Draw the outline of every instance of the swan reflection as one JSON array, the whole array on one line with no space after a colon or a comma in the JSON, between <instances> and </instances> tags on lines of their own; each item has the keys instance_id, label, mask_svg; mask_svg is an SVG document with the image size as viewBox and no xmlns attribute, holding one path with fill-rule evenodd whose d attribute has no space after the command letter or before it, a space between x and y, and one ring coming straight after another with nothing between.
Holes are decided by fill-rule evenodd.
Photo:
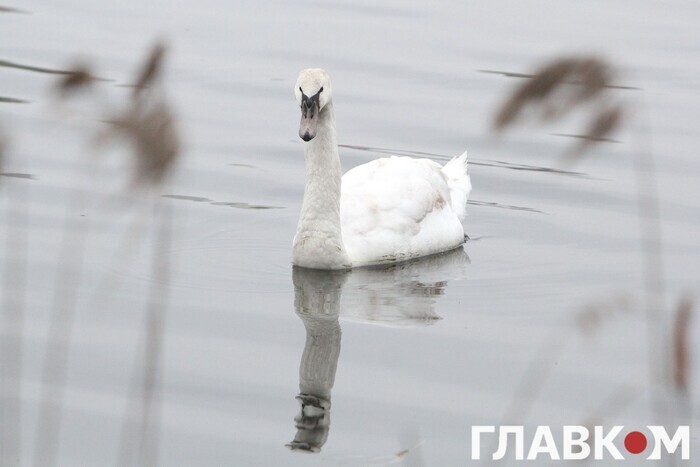
<instances>
[{"instance_id":1,"label":"swan reflection","mask_svg":"<svg viewBox=\"0 0 700 467\"><path fill-rule=\"evenodd\" d=\"M421 259L414 262L397 264L388 267L347 271L324 271L293 267L293 278L295 297L295 310L306 328L306 339L299 370L299 393L295 398L300 404L300 411L294 419L297 432L293 441L286 445L291 449L318 453L327 440L330 424L331 394L335 379L341 344L341 328L338 319L389 326L421 326L435 323L439 318L434 309L435 302L444 292L448 281L463 277L469 260L464 250L460 248L446 254Z\"/></svg>"}]
</instances>

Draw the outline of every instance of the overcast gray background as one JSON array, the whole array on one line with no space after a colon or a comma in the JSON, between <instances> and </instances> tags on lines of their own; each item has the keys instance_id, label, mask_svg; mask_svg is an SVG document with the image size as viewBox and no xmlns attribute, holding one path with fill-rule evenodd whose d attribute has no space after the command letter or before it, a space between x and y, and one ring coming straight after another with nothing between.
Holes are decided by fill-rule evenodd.
<instances>
[{"instance_id":1,"label":"overcast gray background","mask_svg":"<svg viewBox=\"0 0 700 467\"><path fill-rule=\"evenodd\" d=\"M112 81L98 84L98 96L116 107L126 97L133 72L154 39L164 37L170 46L165 84L176 108L187 145L173 183L161 193L207 200L162 199L171 204L175 228L164 345L160 465L381 465L421 441L405 462L423 460L427 466L466 465L471 425L499 425L529 365L546 342L562 338L567 343L556 353L547 353L551 370L525 420L510 423L569 425L599 417L602 424L640 427L651 420L638 225L631 159L650 141L657 165L663 219L664 259L670 309L684 292L697 293L700 272L700 5L696 1L92 1L91 0L4 2L30 14L0 14L0 59L38 67L65 68L81 56ZM22 438L24 463L31 457L55 267L70 188L81 187L81 207L90 224L68 371L60 454L61 465L111 465L116 458L131 372L139 351L148 288L152 285L149 244L115 264L113 260L119 240L135 218L150 212L146 208L109 205L107 193L117 193L126 179L118 148L97 157L85 153L84 121L48 97L55 75L0 67L0 95L31 102L0 105L0 124L13 141L4 172L32 174L35 180L0 177L1 234L7 236L9 214L23 211L29 218L27 312L23 331ZM332 397L330 434L322 452L312 456L294 453L283 446L294 438L298 371L305 340L305 326L295 313L290 249L303 192L303 147L296 134L299 116L292 90L298 71L305 67L324 67L332 78L340 144L422 151L447 157L469 150L473 186L465 231L475 240L465 247L469 260L434 268L417 265L401 276L365 277L354 273L343 288L342 345ZM522 166L561 167L560 154L576 140L553 133L581 133L581 121L575 118L554 126L523 128L498 140L487 133L494 109L520 79L479 71L530 72L542 60L565 52L600 52L622 70L619 84L640 89L615 92L637 109L615 142L596 145L589 156L571 169L586 176L520 169ZM444 319L430 324L369 322L363 300L385 303L375 321L394 313L408 291L429 291L412 302ZM624 294L638 311L609 313L594 334L586 336L577 325L577 312ZM343 170L378 157L377 153L341 148ZM697 359L693 362L692 383L694 397L700 394ZM109 294L94 297L100 279L113 284ZM691 333L697 349L700 317L696 316ZM3 263L19 260L3 249ZM625 404L606 405L619 393ZM688 415L697 424L698 406Z\"/></svg>"}]
</instances>

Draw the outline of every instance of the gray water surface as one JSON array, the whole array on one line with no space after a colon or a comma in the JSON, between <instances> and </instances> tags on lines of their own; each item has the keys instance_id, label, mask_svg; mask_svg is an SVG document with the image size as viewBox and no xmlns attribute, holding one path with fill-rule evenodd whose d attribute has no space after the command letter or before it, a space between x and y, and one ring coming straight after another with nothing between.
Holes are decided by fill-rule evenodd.
<instances>
[{"instance_id":1,"label":"gray water surface","mask_svg":"<svg viewBox=\"0 0 700 467\"><path fill-rule=\"evenodd\" d=\"M18 447L9 463L33 465L51 313L75 294L63 396L48 403L62 409L55 465L114 465L121 451L138 453L139 415L133 380L142 370L149 293L158 289L167 311L159 329L163 339L156 392L158 464L170 466L255 465L467 465L472 425L516 424L557 426L590 423L639 427L655 421L649 379L649 349L634 163L641 151L653 151L661 207L667 312L664 327L681 296L700 292L700 157L700 35L700 5L695 1L502 1L480 2L369 1L103 2L5 1L0 14L0 129L10 142L0 178L0 226L5 310L24 310L9 349L22 359L7 380L18 384L19 400L10 432ZM300 68L325 67L332 79L344 171L387 153L428 156L441 162L468 149L473 187L465 226L472 240L456 253L383 270L354 271L340 276L293 273L290 250L303 193L303 146L296 133L300 114L291 91ZM560 157L583 130L576 117L548 126L527 125L498 139L487 131L498 104L537 64L559 53L601 53L622 71L615 95L635 109L622 130L571 167ZM160 37L169 45L164 81L186 145L173 180L150 198L123 196L128 179L126 151L117 144L97 149L88 142L104 107L117 108L128 98L135 71L149 46ZM61 71L82 60L91 64L100 78L90 96L59 103L50 91ZM169 275L159 278L151 266L159 248L153 199L171 215L172 238L166 249ZM692 399L700 397L700 360L692 358L689 373ZM321 450L311 456L284 447L296 438ZM697 305L689 333L692 350L700 344ZM299 393L302 403L323 405L324 410L300 418ZM696 403L682 421L696 429L700 414ZM592 308L598 324L587 333L581 317Z\"/></svg>"}]
</instances>

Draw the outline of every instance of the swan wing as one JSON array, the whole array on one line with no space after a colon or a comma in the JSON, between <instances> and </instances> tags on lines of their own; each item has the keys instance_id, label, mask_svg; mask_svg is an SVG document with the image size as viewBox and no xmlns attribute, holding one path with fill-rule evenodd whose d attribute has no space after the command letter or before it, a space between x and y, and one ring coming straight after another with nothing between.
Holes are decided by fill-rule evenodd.
<instances>
[{"instance_id":1,"label":"swan wing","mask_svg":"<svg viewBox=\"0 0 700 467\"><path fill-rule=\"evenodd\" d=\"M343 240L349 257L354 266L377 264L400 261L450 250L463 243L464 231L458 215L452 207L452 194L448 175L439 164L431 160L392 156L375 160L352 169L342 178L341 193L341 220Z\"/></svg>"}]
</instances>

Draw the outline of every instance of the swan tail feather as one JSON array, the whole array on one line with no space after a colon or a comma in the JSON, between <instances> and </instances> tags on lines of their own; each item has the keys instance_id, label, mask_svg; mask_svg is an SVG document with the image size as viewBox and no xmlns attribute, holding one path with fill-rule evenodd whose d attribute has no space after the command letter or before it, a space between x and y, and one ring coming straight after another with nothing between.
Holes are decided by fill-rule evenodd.
<instances>
[{"instance_id":1,"label":"swan tail feather","mask_svg":"<svg viewBox=\"0 0 700 467\"><path fill-rule=\"evenodd\" d=\"M462 222L466 215L466 207L469 194L471 190L471 183L468 171L467 153L466 150L463 154L450 160L442 169L443 174L445 175L450 192L451 206L453 211Z\"/></svg>"}]
</instances>

